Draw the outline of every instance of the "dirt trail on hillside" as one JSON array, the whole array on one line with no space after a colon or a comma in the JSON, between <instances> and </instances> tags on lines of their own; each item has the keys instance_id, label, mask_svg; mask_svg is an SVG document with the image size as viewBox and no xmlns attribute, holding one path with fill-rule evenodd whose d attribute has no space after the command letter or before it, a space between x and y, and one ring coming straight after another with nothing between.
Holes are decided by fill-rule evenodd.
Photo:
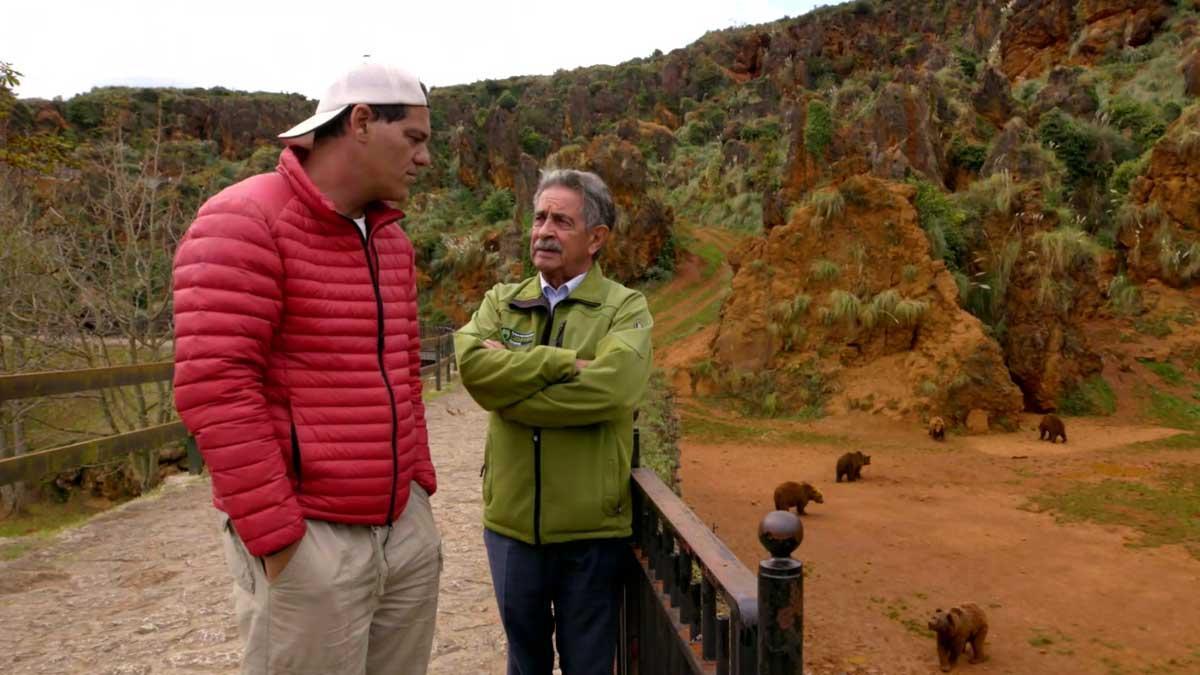
<instances>
[{"instance_id":1,"label":"dirt trail on hillside","mask_svg":"<svg viewBox=\"0 0 1200 675\"><path fill-rule=\"evenodd\" d=\"M232 610L230 579L222 554L208 479L175 476L155 495L129 502L57 537L52 543L16 560L0 563L0 672L6 675L84 673L95 675L130 675L237 672L240 646ZM460 389L427 403L432 453L439 475L439 489L432 502L444 543L445 559L431 672L448 675L504 673L504 637L498 622L482 540L479 474L487 415Z\"/></svg>"},{"instance_id":2,"label":"dirt trail on hillside","mask_svg":"<svg viewBox=\"0 0 1200 675\"><path fill-rule=\"evenodd\" d=\"M705 260L691 251L686 251L681 254L674 277L668 284L655 293L655 297L670 298L670 304L664 307L658 307L654 313L655 326L654 337L657 341L661 340L719 296L728 286L731 276L730 269L723 257L741 241L737 234L713 228L700 228L692 232L699 243L715 245L722 255L721 262L708 278L704 278Z\"/></svg>"},{"instance_id":3,"label":"dirt trail on hillside","mask_svg":"<svg viewBox=\"0 0 1200 675\"><path fill-rule=\"evenodd\" d=\"M1162 438L1179 432L1155 427L1116 426L1104 421L1071 419L1069 445L1038 443L1035 418L1023 419L1021 432L975 437L953 437L944 444L934 443L912 425L858 415L794 427L844 437L823 443L710 445L686 438L682 445L681 485L684 498L752 570L765 555L756 538L757 524L772 507L773 486L784 480L808 480L824 492L825 504L810 504L804 517L805 539L795 556L808 566L805 593L806 664L817 673L938 673L934 640L923 630L931 611L971 600L990 616L990 661L980 665L960 664L959 671L971 674L1200 673L1200 605L1194 598L1200 583L1200 562L1181 547L1130 548L1139 536L1126 528L1057 523L1052 515L1028 510L1028 499L1050 480L1138 477L1163 462L1200 464L1196 452L1112 451L1129 443ZM836 457L855 448L873 456L861 483L834 483Z\"/></svg>"}]
</instances>

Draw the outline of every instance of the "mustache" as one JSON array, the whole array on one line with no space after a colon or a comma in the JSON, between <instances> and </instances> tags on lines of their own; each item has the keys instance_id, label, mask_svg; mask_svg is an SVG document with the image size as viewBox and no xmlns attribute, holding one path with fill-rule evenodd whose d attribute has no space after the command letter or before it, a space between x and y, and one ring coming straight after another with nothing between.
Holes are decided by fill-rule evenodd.
<instances>
[{"instance_id":1,"label":"mustache","mask_svg":"<svg viewBox=\"0 0 1200 675\"><path fill-rule=\"evenodd\" d=\"M543 251L562 252L561 244L555 240L551 239L538 241L535 245L534 250L537 251Z\"/></svg>"}]
</instances>

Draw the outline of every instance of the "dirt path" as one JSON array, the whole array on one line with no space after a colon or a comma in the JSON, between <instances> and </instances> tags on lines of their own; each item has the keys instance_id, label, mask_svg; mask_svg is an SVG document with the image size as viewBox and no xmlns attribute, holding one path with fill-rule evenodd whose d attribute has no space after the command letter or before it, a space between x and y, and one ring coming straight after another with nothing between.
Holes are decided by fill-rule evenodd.
<instances>
[{"instance_id":1,"label":"dirt path","mask_svg":"<svg viewBox=\"0 0 1200 675\"><path fill-rule=\"evenodd\" d=\"M719 264L705 277L707 262L693 251L685 251L681 256L675 275L667 285L654 293L654 298L663 298L667 301L652 302L655 324L654 337L657 343L671 335L677 328L707 305L717 299L729 285L731 270L723 257L739 243L739 234L713 228L696 228L691 233L700 245L710 244L716 247L722 256Z\"/></svg>"},{"instance_id":2,"label":"dirt path","mask_svg":"<svg viewBox=\"0 0 1200 675\"><path fill-rule=\"evenodd\" d=\"M1200 584L1200 562L1179 546L1137 549L1126 545L1137 538L1127 528L1057 523L1052 516L1021 508L1045 481L1130 476L1162 462L1200 464L1196 452L1117 451L1128 443L1157 439L1175 432L1152 427L1128 428L1090 420L1072 420L1070 446L1039 443L1028 419L1021 432L933 442L910 426L873 417L853 416L803 426L810 431L841 436L843 441L706 445L691 439L683 442L681 475L684 498L749 566L765 556L755 537L758 520L773 507L771 492L781 480L808 480L824 492L825 504L810 504L804 520L806 537L796 556L806 562L806 663L819 675L848 672L900 674L938 672L934 641L922 630L933 609L972 600L985 609L991 622L989 663L959 667L968 674L1200 673L1200 604L1194 600ZM851 448L873 455L862 482L836 484L833 477L836 458Z\"/></svg>"},{"instance_id":3,"label":"dirt path","mask_svg":"<svg viewBox=\"0 0 1200 675\"><path fill-rule=\"evenodd\" d=\"M128 675L237 672L240 647L232 611L230 581L220 549L215 511L210 502L210 487L206 479L176 477L153 496L130 502L63 534L52 543L18 559L0 565L0 672L6 675L84 673L99 675ZM446 553L431 674L504 673L504 638L498 623L482 542L478 480L487 417L460 388L428 403L432 453L439 472L439 492L432 498Z\"/></svg>"}]
</instances>

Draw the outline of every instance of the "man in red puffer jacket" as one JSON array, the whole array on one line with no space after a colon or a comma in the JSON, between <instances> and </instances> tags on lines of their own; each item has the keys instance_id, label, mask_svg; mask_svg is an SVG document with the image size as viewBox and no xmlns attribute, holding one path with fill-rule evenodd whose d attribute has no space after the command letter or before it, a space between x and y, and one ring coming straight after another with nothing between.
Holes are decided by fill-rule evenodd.
<instances>
[{"instance_id":1,"label":"man in red puffer jacket","mask_svg":"<svg viewBox=\"0 0 1200 675\"><path fill-rule=\"evenodd\" d=\"M397 222L404 215L383 202L404 202L419 171L429 165L430 117L424 85L402 69L371 63L352 69L330 86L313 116L280 136L288 143L275 172L254 176L224 190L204 203L177 250L174 266L176 406L210 468L215 507L223 513L225 553L233 575L236 611L244 648L242 673L424 673L430 656L441 567L441 543L428 498L436 489L421 395L419 341L413 247Z\"/></svg>"}]
</instances>

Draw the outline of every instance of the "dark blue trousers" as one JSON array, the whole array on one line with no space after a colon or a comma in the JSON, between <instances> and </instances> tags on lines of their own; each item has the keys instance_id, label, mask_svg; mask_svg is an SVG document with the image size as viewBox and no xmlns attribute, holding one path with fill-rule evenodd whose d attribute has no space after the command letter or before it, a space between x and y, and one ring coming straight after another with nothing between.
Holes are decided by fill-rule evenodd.
<instances>
[{"instance_id":1,"label":"dark blue trousers","mask_svg":"<svg viewBox=\"0 0 1200 675\"><path fill-rule=\"evenodd\" d=\"M604 539L534 546L485 530L484 537L497 601L508 644L508 675L551 675L556 641L562 675L613 675L618 628L621 581L631 553L628 539Z\"/></svg>"}]
</instances>

